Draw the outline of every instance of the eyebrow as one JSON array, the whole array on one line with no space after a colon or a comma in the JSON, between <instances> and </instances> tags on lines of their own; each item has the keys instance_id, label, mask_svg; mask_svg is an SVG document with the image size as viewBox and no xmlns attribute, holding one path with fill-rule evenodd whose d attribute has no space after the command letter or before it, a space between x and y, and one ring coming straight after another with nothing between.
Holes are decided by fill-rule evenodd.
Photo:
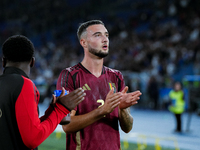
<instances>
[{"instance_id":1,"label":"eyebrow","mask_svg":"<svg viewBox=\"0 0 200 150\"><path fill-rule=\"evenodd\" d=\"M96 32L92 35L101 34L102 34L102 32ZM104 33L109 35L109 33L107 32Z\"/></svg>"}]
</instances>

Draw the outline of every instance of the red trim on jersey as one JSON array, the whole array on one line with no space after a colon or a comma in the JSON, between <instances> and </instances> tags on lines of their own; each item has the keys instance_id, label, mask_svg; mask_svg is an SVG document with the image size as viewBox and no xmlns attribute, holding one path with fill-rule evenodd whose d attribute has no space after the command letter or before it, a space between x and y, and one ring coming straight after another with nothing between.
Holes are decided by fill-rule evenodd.
<instances>
[{"instance_id":1,"label":"red trim on jersey","mask_svg":"<svg viewBox=\"0 0 200 150\"><path fill-rule=\"evenodd\" d=\"M36 89L35 84L34 87L32 81L22 76L24 79L24 83L20 94L15 104L15 108L16 118L20 134L25 145L29 148L34 148L41 144L55 129L60 122L69 112L65 107L58 103L57 102L54 108L50 107L49 108L45 113L41 120L39 119L37 109L37 101L34 99L38 96L35 95L36 93L34 89Z\"/></svg>"}]
</instances>

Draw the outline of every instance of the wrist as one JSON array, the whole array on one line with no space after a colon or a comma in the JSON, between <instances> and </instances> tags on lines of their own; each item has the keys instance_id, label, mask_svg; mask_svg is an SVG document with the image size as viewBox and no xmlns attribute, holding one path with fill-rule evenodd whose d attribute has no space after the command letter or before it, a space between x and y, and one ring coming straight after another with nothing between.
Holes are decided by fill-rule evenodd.
<instances>
[{"instance_id":1,"label":"wrist","mask_svg":"<svg viewBox=\"0 0 200 150\"><path fill-rule=\"evenodd\" d=\"M105 117L106 114L108 114L104 109L103 107L103 106L96 109L97 111L97 115L102 118Z\"/></svg>"},{"instance_id":2,"label":"wrist","mask_svg":"<svg viewBox=\"0 0 200 150\"><path fill-rule=\"evenodd\" d=\"M122 108L118 107L119 111L126 112L127 110L127 108ZM129 107L128 106L128 108L129 108Z\"/></svg>"},{"instance_id":3,"label":"wrist","mask_svg":"<svg viewBox=\"0 0 200 150\"><path fill-rule=\"evenodd\" d=\"M130 114L129 111L129 106L128 108L120 109L118 106L119 110L118 108L119 114L120 116L124 114Z\"/></svg>"},{"instance_id":4,"label":"wrist","mask_svg":"<svg viewBox=\"0 0 200 150\"><path fill-rule=\"evenodd\" d=\"M66 106L58 99L57 102L58 103L65 107L70 113L71 111L71 109L70 109Z\"/></svg>"}]
</instances>

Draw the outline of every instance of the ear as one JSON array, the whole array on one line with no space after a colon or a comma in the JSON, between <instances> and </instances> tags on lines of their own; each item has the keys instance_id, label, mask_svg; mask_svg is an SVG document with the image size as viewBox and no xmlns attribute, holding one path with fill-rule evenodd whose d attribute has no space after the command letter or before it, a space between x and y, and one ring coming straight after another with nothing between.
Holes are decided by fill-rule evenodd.
<instances>
[{"instance_id":1,"label":"ear","mask_svg":"<svg viewBox=\"0 0 200 150\"><path fill-rule=\"evenodd\" d=\"M84 48L88 47L87 46L86 41L85 39L81 39L80 42L81 46Z\"/></svg>"},{"instance_id":2,"label":"ear","mask_svg":"<svg viewBox=\"0 0 200 150\"><path fill-rule=\"evenodd\" d=\"M35 57L32 57L30 64L30 67L33 67L35 63Z\"/></svg>"},{"instance_id":3,"label":"ear","mask_svg":"<svg viewBox=\"0 0 200 150\"><path fill-rule=\"evenodd\" d=\"M6 58L4 56L2 59L2 65L5 69L6 63Z\"/></svg>"}]
</instances>

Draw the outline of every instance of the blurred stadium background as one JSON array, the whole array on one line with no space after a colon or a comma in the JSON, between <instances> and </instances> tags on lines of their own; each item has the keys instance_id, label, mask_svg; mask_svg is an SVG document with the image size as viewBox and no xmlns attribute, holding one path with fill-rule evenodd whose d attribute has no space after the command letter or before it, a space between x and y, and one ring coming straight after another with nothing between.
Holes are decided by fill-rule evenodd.
<instances>
[{"instance_id":1,"label":"blurred stadium background","mask_svg":"<svg viewBox=\"0 0 200 150\"><path fill-rule=\"evenodd\" d=\"M41 107L48 105L55 87L56 81L60 72L63 68L71 66L81 61L83 57L83 51L76 36L76 31L80 23L92 19L100 19L105 23L110 35L110 54L105 60L105 65L120 70L124 74L125 80L131 91L139 89L143 94L139 103L133 107L133 116L137 118L134 112L138 115L155 113L164 116L172 115L167 111L168 101L168 93L171 88L174 81L179 81L183 83L186 96L187 109L184 115L186 130L198 131L196 137L200 140L200 78L200 0L164 0L160 1L156 0L101 0L97 1L91 0L77 0L73 1L69 0L0 0L0 46L10 36L16 34L21 34L26 36L31 39L35 46L36 65L32 70L30 78L35 82L41 94L40 103ZM148 116L145 115L138 119L138 123L145 124L145 117L148 121ZM170 123L174 124L174 119L169 117ZM166 127L167 132L172 132L173 124L172 129ZM0 64L0 74L3 71L2 64ZM123 137L121 141L124 141L128 137ZM2 58L2 51L0 51L0 55Z\"/></svg>"}]
</instances>

